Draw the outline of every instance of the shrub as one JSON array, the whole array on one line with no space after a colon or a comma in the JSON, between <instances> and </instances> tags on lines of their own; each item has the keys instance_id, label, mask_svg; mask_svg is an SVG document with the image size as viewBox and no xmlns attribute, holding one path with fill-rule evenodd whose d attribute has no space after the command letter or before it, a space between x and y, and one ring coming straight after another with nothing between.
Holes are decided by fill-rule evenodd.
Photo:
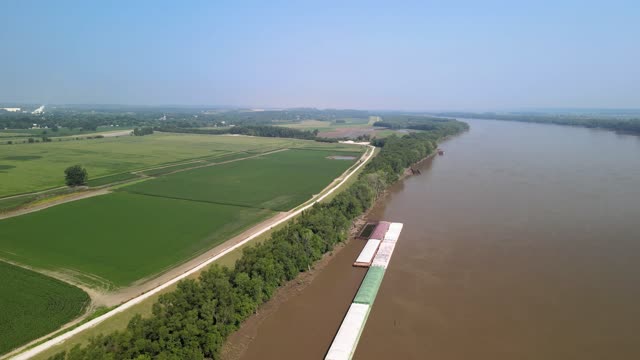
<instances>
[{"instance_id":1,"label":"shrub","mask_svg":"<svg viewBox=\"0 0 640 360\"><path fill-rule=\"evenodd\" d=\"M77 186L86 184L88 178L88 174L86 170L82 166L78 165L68 167L65 171L65 183L69 186Z\"/></svg>"}]
</instances>

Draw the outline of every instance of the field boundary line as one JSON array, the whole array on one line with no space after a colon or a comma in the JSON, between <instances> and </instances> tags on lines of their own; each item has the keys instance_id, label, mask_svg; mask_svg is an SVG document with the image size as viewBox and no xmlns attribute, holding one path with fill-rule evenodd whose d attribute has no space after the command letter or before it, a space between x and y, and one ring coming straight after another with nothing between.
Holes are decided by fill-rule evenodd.
<instances>
[{"instance_id":1,"label":"field boundary line","mask_svg":"<svg viewBox=\"0 0 640 360\"><path fill-rule=\"evenodd\" d=\"M159 198L163 198L173 200L188 201L200 203L205 203L219 205L228 206L232 206L246 208L261 210L267 210L275 212L283 212L282 210L278 210L269 208L250 205L246 204L214 201L206 200L201 200L185 198L173 196L153 194L149 193L135 191L121 190L131 194L143 196L147 196Z\"/></svg>"},{"instance_id":2,"label":"field boundary line","mask_svg":"<svg viewBox=\"0 0 640 360\"><path fill-rule=\"evenodd\" d=\"M255 238L277 226L293 218L322 200L337 189L353 175L373 157L375 147L370 145L364 145L369 148L363 155L360 164L356 167L339 182L328 191L305 206L290 213L285 217L263 228L258 230L241 241L223 250L219 253L187 271L137 297L129 300L116 308L69 331L12 357L15 360L23 360L28 359L56 345L60 344L74 336L101 323L107 319L132 307L174 284L203 269L222 257L247 243Z\"/></svg>"},{"instance_id":3,"label":"field boundary line","mask_svg":"<svg viewBox=\"0 0 640 360\"><path fill-rule=\"evenodd\" d=\"M174 171L163 174L161 175L164 176L174 174L180 172L188 171L202 168L209 167L226 164L234 162L241 161L258 157L271 154L289 150L289 148L282 148L271 151L248 156L242 158L229 160L216 163L209 163L202 165L189 168L182 169L178 169Z\"/></svg>"},{"instance_id":4,"label":"field boundary line","mask_svg":"<svg viewBox=\"0 0 640 360\"><path fill-rule=\"evenodd\" d=\"M39 195L45 193L63 189L67 188L67 186L59 186L55 187L47 188L46 189L33 192L28 192L10 195L8 196L0 197L0 201L5 200L12 199L25 196L34 195Z\"/></svg>"},{"instance_id":5,"label":"field boundary line","mask_svg":"<svg viewBox=\"0 0 640 360\"><path fill-rule=\"evenodd\" d=\"M209 162L205 159L191 160L187 162L168 165L147 169L139 170L131 172L132 174L141 175L153 178L169 175L176 173L207 167L226 164L229 163L249 159L283 151L289 150L289 148L281 148L273 150L267 152L255 154L250 154L245 151L240 151L222 155L218 157L222 157L242 153L246 153L248 157L244 157L220 162ZM188 165L193 163L195 166L183 169L179 169L159 175L145 175L144 172L169 168L175 166ZM205 163L202 165L196 165L194 164ZM212 158L213 161L217 158Z\"/></svg>"},{"instance_id":6,"label":"field boundary line","mask_svg":"<svg viewBox=\"0 0 640 360\"><path fill-rule=\"evenodd\" d=\"M254 158L279 152L290 150L288 147L278 149L241 158L229 160L217 163L207 163L203 165L180 169L157 176L150 175L146 175L142 172L149 170L144 170L120 173L121 174L129 173L139 177L130 179L93 187L89 187L88 190L72 192L68 194L64 194L66 197L46 203L33 205L29 205L0 213L0 220L2 220L43 210L59 205L74 201L107 194L112 192L114 186L123 185L123 187L138 182L142 179L160 177L186 171L225 164ZM281 211L272 209L253 206L235 203L228 203L205 201L190 199L155 195L138 192L126 191L134 194L169 198L170 199L200 202L206 202L216 204L260 209L264 210ZM0 198L0 200L4 200L18 197L36 195L68 187L64 186L62 187L39 192L29 193ZM175 166L201 163L205 160L193 160L188 162L165 166L153 169L152 170ZM113 176L119 174L108 175L103 177ZM225 154L220 156L221 157L229 154ZM55 196L50 198L54 199Z\"/></svg>"},{"instance_id":7,"label":"field boundary line","mask_svg":"<svg viewBox=\"0 0 640 360\"><path fill-rule=\"evenodd\" d=\"M2 220L31 213L36 212L67 203L108 194L112 192L107 188L99 188L97 189L71 193L63 195L60 199L50 198L51 200L43 203L16 209L0 214L0 220Z\"/></svg>"}]
</instances>

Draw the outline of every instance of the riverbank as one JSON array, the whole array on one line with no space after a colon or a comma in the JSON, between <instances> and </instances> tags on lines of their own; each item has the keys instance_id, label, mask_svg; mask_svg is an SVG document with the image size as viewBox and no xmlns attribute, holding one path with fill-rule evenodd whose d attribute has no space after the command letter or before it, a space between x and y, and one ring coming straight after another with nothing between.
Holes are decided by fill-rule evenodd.
<instances>
[{"instance_id":1,"label":"riverbank","mask_svg":"<svg viewBox=\"0 0 640 360\"><path fill-rule=\"evenodd\" d=\"M359 234L352 229L351 235L337 255L323 258L321 266L316 267L313 274L302 273L299 277L289 283L277 293L276 298L268 303L246 321L237 332L231 335L223 347L222 358L226 360L244 359L248 360L281 359L284 353L289 358L323 358L327 351L368 269L352 267L353 262L367 242L353 239ZM389 190L394 185L390 185L379 193L375 201L370 204L365 213L358 217L359 227L372 220L382 220L371 214L372 209L382 206L388 200ZM430 154L407 166L397 176L394 184L400 184L414 174L410 169L432 161L437 154L436 147ZM440 143L452 137L447 136L440 139Z\"/></svg>"},{"instance_id":2,"label":"riverbank","mask_svg":"<svg viewBox=\"0 0 640 360\"><path fill-rule=\"evenodd\" d=\"M269 239L256 246L248 247L232 268L214 266L201 274L197 280L186 280L181 282L176 290L161 297L155 305L152 318L135 318L123 333L107 335L90 341L85 347L74 350L73 357L102 356L129 357L133 354L142 354L153 357L166 357L185 358L197 353L205 357L217 357L225 340L239 328L242 323L273 297L279 287L297 278L300 272L305 272L338 244L346 240L355 220L365 212L388 184L396 182L405 168L427 156L434 150L433 143L445 136L460 132L467 127L465 123L453 122L430 132L413 133L402 137L390 137L385 140L379 154L368 163L359 179L329 202L316 205L299 214L299 219L272 233ZM336 318L336 324L332 324L323 331L314 324L313 333L322 333L330 342L340 322L344 311L338 311L328 315ZM333 286L330 291L315 295L326 303L341 297L336 294L344 294L345 289ZM354 294L364 274L351 270L349 278ZM175 329L161 341L147 336L168 327ZM184 314L210 320L213 315L215 321L185 321ZM326 271L321 273L313 284L319 283ZM316 315L322 313L314 309L304 309Z\"/></svg>"},{"instance_id":3,"label":"riverbank","mask_svg":"<svg viewBox=\"0 0 640 360\"><path fill-rule=\"evenodd\" d=\"M276 312L281 306L292 298L300 295L335 259L342 257L352 259L355 253L360 251L365 242L357 239L359 232L366 223L365 219L368 215L368 212L359 217L354 223L350 230L349 238L344 242L336 246L332 251L325 254L309 271L301 273L298 277L279 288L272 298L267 302L254 314L243 322L240 328L229 337L222 348L220 355L222 360L234 360L241 359L253 340L257 337L259 328L262 323Z\"/></svg>"},{"instance_id":4,"label":"riverbank","mask_svg":"<svg viewBox=\"0 0 640 360\"><path fill-rule=\"evenodd\" d=\"M283 353L292 358L322 358L328 349L368 269L352 267L352 263L366 244L366 240L358 239L359 232L365 224L378 219L370 212L388 201L389 187L377 196L378 197L367 210L354 221L348 239L322 258L309 272L305 272L279 289L271 300L261 306L259 310L245 321L237 331L228 337L221 351L221 360L253 359L280 359ZM411 167L433 160L437 153L435 152L403 170L397 183L416 175L411 172ZM295 334L312 334L312 340L298 336L295 341L290 341ZM322 298L322 307L315 307L318 298ZM277 342L283 346L271 346ZM302 317L305 321L299 321Z\"/></svg>"}]
</instances>

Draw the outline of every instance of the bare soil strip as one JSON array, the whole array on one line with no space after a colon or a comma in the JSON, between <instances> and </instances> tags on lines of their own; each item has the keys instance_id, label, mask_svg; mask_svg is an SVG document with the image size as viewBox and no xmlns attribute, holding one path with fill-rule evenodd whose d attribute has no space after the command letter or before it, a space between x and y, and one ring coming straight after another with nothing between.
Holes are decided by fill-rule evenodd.
<instances>
[{"instance_id":1,"label":"bare soil strip","mask_svg":"<svg viewBox=\"0 0 640 360\"><path fill-rule=\"evenodd\" d=\"M110 193L110 189L98 189L96 190L89 190L61 196L60 197L49 201L45 199L42 203L36 203L35 205L23 207L0 214L0 220L30 213L42 210L58 205L69 202L106 194Z\"/></svg>"}]
</instances>

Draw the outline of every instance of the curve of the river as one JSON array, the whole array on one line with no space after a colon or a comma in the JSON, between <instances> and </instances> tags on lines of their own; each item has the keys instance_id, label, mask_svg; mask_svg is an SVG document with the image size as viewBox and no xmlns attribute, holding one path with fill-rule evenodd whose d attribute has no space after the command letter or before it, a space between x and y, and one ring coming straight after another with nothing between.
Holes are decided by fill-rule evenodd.
<instances>
[{"instance_id":1,"label":"curve of the river","mask_svg":"<svg viewBox=\"0 0 640 360\"><path fill-rule=\"evenodd\" d=\"M404 222L404 229L357 349L355 359L574 359L640 359L640 340L640 137L582 128L485 120L468 120L471 130L442 144L446 154L421 164L422 173L395 184L370 213L370 218ZM255 329L256 336L243 355L245 359L323 358L364 273L350 266L363 242L353 240L305 290L285 302Z\"/></svg>"}]
</instances>

